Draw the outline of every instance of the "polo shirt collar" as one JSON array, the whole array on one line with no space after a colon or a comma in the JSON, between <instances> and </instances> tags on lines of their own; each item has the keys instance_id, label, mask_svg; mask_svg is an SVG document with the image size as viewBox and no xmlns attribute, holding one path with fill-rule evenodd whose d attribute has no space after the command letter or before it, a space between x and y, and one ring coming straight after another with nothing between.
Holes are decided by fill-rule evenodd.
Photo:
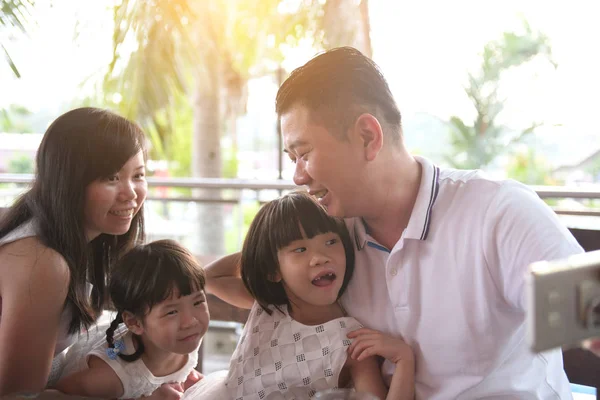
<instances>
[{"instance_id":1,"label":"polo shirt collar","mask_svg":"<svg viewBox=\"0 0 600 400\"><path fill-rule=\"evenodd\" d=\"M416 239L423 241L427 239L430 228L432 212L436 201L439 190L439 177L440 169L429 160L419 156L413 156L421 164L422 168L421 180L417 197L406 229L404 233L404 238ZM356 244L358 250L362 250L369 239L369 234L368 227L364 222L362 218L354 218L354 237Z\"/></svg>"}]
</instances>

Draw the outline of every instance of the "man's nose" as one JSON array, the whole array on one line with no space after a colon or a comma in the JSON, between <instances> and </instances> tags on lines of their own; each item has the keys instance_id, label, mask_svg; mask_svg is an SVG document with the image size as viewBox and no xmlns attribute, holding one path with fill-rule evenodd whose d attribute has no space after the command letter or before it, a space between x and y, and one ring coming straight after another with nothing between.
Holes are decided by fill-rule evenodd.
<instances>
[{"instance_id":1,"label":"man's nose","mask_svg":"<svg viewBox=\"0 0 600 400\"><path fill-rule=\"evenodd\" d=\"M310 175L306 172L305 164L302 160L298 160L296 164L296 166L293 178L294 183L299 186L307 185L309 184L311 179Z\"/></svg>"}]
</instances>

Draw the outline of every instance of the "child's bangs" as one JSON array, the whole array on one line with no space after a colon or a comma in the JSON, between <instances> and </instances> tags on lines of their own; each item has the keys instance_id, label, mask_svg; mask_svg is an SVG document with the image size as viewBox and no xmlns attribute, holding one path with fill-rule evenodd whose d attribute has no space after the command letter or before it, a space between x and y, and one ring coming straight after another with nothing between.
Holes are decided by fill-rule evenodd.
<instances>
[{"instance_id":1,"label":"child's bangs","mask_svg":"<svg viewBox=\"0 0 600 400\"><path fill-rule=\"evenodd\" d=\"M285 198L274 211L270 225L270 242L276 251L290 244L291 242L305 238L309 239L319 234L331 232L337 232L337 227L334 219L328 215L322 206L321 206L307 194L298 193L287 195Z\"/></svg>"},{"instance_id":2,"label":"child's bangs","mask_svg":"<svg viewBox=\"0 0 600 400\"><path fill-rule=\"evenodd\" d=\"M180 296L186 296L191 294L196 291L204 290L205 284L205 275L203 269L192 260L181 260L169 257L161 259L160 264L155 266L157 272L153 278L154 282L149 286L154 288L154 291L148 296L149 304L147 304L149 311L156 305L170 298L173 294L173 290L176 288Z\"/></svg>"}]
</instances>

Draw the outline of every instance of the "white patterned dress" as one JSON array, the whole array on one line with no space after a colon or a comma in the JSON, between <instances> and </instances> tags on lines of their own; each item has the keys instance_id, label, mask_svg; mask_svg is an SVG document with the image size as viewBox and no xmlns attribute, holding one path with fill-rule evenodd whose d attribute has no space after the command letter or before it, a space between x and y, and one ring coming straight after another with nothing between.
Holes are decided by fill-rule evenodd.
<instances>
[{"instance_id":1,"label":"white patterned dress","mask_svg":"<svg viewBox=\"0 0 600 400\"><path fill-rule=\"evenodd\" d=\"M363 326L353 317L338 318L319 325L309 326L301 324L291 318L286 306L280 306L281 312L271 305L272 315L267 314L255 301L239 342L233 354L226 382L229 398L237 400L302 400L312 398L317 391L337 387L340 373L347 359L347 348L351 343L346 334Z\"/></svg>"},{"instance_id":2,"label":"white patterned dress","mask_svg":"<svg viewBox=\"0 0 600 400\"><path fill-rule=\"evenodd\" d=\"M105 332L108 325L91 328L87 340L81 339L67 350L64 369L61 378L88 368L89 356L94 355L101 359L109 365L120 379L124 389L124 393L120 398L124 399L131 398L139 398L143 396L149 396L164 383L185 382L189 374L196 366L198 362L198 352L195 351L188 355L188 359L185 365L177 371L166 376L155 377L146 366L141 358L132 362L127 362L118 357L114 360L109 358L106 351L108 347ZM114 334L115 340L123 340L125 347L124 354L132 354L136 351L133 345L131 332L122 323Z\"/></svg>"}]
</instances>

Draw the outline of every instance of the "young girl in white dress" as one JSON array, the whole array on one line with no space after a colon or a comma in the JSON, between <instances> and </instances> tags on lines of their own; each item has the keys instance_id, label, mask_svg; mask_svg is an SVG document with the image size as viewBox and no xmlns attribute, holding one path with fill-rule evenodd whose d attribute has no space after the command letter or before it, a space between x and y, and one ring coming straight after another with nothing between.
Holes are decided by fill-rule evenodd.
<instances>
[{"instance_id":1,"label":"young girl in white dress","mask_svg":"<svg viewBox=\"0 0 600 400\"><path fill-rule=\"evenodd\" d=\"M150 395L164 383L184 383L197 364L198 348L209 324L209 314L204 291L205 279L204 270L187 250L171 240L161 240L138 246L122 257L111 273L109 282L110 296L117 313L105 334L97 335L90 333L90 339L76 344L66 353L66 365L62 376L54 388L64 393L83 396L110 398L137 398Z\"/></svg>"},{"instance_id":2,"label":"young girl in white dress","mask_svg":"<svg viewBox=\"0 0 600 400\"><path fill-rule=\"evenodd\" d=\"M239 400L310 399L320 390L352 386L359 392L369 392L383 399L412 399L414 395L414 361L412 350L400 339L366 329L355 319L346 315L338 300L350 280L354 266L354 254L351 239L343 221L328 216L325 210L307 193L294 192L264 205L259 211L251 225L243 247L241 259L241 274L243 286L229 275L207 281L212 292L238 305L247 301L255 300L238 345L232 357L226 383L229 398ZM381 375L377 358L372 355L379 355L398 364L388 392ZM363 336L360 344L355 344L350 358L348 350L352 342L347 337L347 333L361 329Z\"/></svg>"}]
</instances>

